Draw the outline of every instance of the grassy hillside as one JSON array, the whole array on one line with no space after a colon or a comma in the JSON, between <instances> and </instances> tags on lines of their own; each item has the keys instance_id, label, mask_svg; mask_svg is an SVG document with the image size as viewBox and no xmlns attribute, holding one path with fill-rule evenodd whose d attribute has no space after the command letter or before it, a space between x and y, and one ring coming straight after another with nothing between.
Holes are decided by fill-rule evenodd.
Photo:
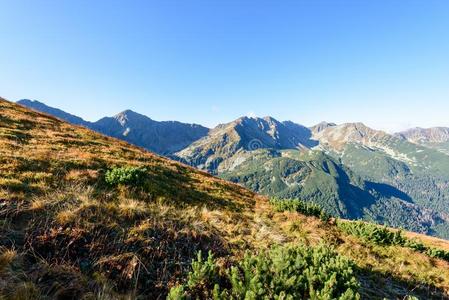
<instances>
[{"instance_id":1,"label":"grassy hillside","mask_svg":"<svg viewBox=\"0 0 449 300\"><path fill-rule=\"evenodd\" d=\"M198 250L206 251L211 249L222 255L229 254L238 246L249 247L255 238L245 212L254 207L257 197L251 192L175 162L164 159L121 141L105 137L83 128L70 125L57 119L33 112L1 100L0 131L0 168L1 250L12 255L11 270L2 265L2 274L7 281L5 286L0 287L6 294L15 292L15 283L32 282L42 294L86 292L93 283L94 291L104 283L123 291L136 290L151 296L166 292L168 285L181 275ZM145 187L109 186L104 181L104 173L115 166L127 166L146 167ZM234 224L228 222L234 219L239 219Z\"/></svg>"},{"instance_id":2,"label":"grassy hillside","mask_svg":"<svg viewBox=\"0 0 449 300\"><path fill-rule=\"evenodd\" d=\"M449 297L449 264L441 253L420 251L398 243L383 244L335 224L335 220L304 215L310 210L279 209L267 200L241 187L172 161L157 156L125 143L29 110L0 99L0 299L134 299L163 299L169 294L173 300L196 294L201 298L218 297L262 297L261 292L270 292L268 298L284 293L309 297L318 290L324 292L316 299L326 299L327 294L346 299L369 298L403 298L411 294L424 299ZM407 233L408 238L418 239L428 249L449 249L449 242ZM245 282L245 274L261 272L257 282ZM214 254L207 262L197 259L199 251ZM292 263L291 273L280 272ZM309 275L303 275L304 266L310 267ZM269 288L268 282L275 282L276 291Z\"/></svg>"}]
</instances>

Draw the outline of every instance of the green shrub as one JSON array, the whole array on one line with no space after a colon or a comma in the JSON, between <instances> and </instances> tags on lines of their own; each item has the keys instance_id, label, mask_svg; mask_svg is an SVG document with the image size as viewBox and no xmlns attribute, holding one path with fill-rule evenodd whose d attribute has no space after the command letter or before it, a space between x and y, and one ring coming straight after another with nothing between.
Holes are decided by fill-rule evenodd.
<instances>
[{"instance_id":1,"label":"green shrub","mask_svg":"<svg viewBox=\"0 0 449 300\"><path fill-rule=\"evenodd\" d=\"M425 253L431 257L438 258L448 261L449 261L449 251L441 250L443 249L431 248L427 248L425 251Z\"/></svg>"},{"instance_id":2,"label":"green shrub","mask_svg":"<svg viewBox=\"0 0 449 300\"><path fill-rule=\"evenodd\" d=\"M187 281L185 285L179 285L171 289L167 297L168 300L183 299L189 299L190 296L196 296L193 298L210 299L220 299L219 285L218 282L220 281L219 268L215 261L215 260L211 251L208 252L207 260L203 259L201 250L197 254L197 259L193 259L191 265L192 270L187 277Z\"/></svg>"},{"instance_id":3,"label":"green shrub","mask_svg":"<svg viewBox=\"0 0 449 300\"><path fill-rule=\"evenodd\" d=\"M315 247L297 246L293 247L276 247L258 254L247 252L243 259L220 275L219 268L210 253L206 261L201 259L201 254L192 264L192 270L189 274L187 283L176 287L171 290L168 299L311 299L360 299L358 292L359 284L354 275L352 262L323 246Z\"/></svg>"},{"instance_id":4,"label":"green shrub","mask_svg":"<svg viewBox=\"0 0 449 300\"><path fill-rule=\"evenodd\" d=\"M338 221L337 224L338 228L349 234L353 235L362 239L366 241L381 245L404 245L405 239L402 235L401 231L394 232L388 229L387 227L360 221L354 221L350 222L344 221Z\"/></svg>"},{"instance_id":5,"label":"green shrub","mask_svg":"<svg viewBox=\"0 0 449 300\"><path fill-rule=\"evenodd\" d=\"M394 232L385 227L360 221L350 221L352 222L344 221L338 221L337 224L338 228L349 234L353 235L368 242L380 245L397 245L409 248L415 251L423 253L431 257L437 258L449 261L449 251L444 251L446 250L426 246L422 243L413 239L408 239L402 235L402 231L396 231Z\"/></svg>"},{"instance_id":6,"label":"green shrub","mask_svg":"<svg viewBox=\"0 0 449 300\"><path fill-rule=\"evenodd\" d=\"M414 240L407 239L404 244L403 246L414 250L420 252L425 252L427 249L427 247L423 244L420 242L413 239Z\"/></svg>"},{"instance_id":7,"label":"green shrub","mask_svg":"<svg viewBox=\"0 0 449 300\"><path fill-rule=\"evenodd\" d=\"M274 209L279 212L286 211L291 211L300 213L309 216L314 216L319 218L325 221L329 221L330 215L325 212L318 204L306 202L298 199L286 199L270 198L270 202Z\"/></svg>"},{"instance_id":8,"label":"green shrub","mask_svg":"<svg viewBox=\"0 0 449 300\"><path fill-rule=\"evenodd\" d=\"M188 276L187 287L191 289L198 289L210 291L214 286L211 286L212 282L215 286L215 282L219 281L219 269L215 262L213 255L211 251L209 251L207 259L203 260L201 251L199 251L197 255L197 259L192 261L191 265L192 269Z\"/></svg>"},{"instance_id":9,"label":"green shrub","mask_svg":"<svg viewBox=\"0 0 449 300\"><path fill-rule=\"evenodd\" d=\"M105 175L105 181L110 185L114 186L121 185L138 186L144 183L147 176L147 169L139 167L118 167L107 171Z\"/></svg>"}]
</instances>

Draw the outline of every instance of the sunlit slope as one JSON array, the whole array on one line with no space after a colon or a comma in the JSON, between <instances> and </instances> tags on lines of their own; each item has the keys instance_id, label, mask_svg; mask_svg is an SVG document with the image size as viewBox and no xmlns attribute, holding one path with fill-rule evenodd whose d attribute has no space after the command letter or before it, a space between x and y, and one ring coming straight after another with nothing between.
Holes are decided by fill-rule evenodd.
<instances>
[{"instance_id":1,"label":"sunlit slope","mask_svg":"<svg viewBox=\"0 0 449 300\"><path fill-rule=\"evenodd\" d=\"M129 287L141 263L148 269L149 275L140 274L139 282L148 282L149 292L157 295L166 291L168 282L181 274L197 251L211 249L223 254L232 252L236 244L247 248L256 237L249 219L256 201L254 193L191 168L155 155L121 141L103 136L87 129L71 125L49 116L38 113L0 99L0 178L1 248L17 251L20 256L20 267L33 272L26 279L35 282L40 278L45 278L45 284L58 284L65 288L81 289L86 279L82 269L98 272L119 287ZM104 183L103 177L106 170L116 166L128 166L145 167L148 175L146 189L130 188L111 188ZM25 279L12 277L12 282Z\"/></svg>"},{"instance_id":2,"label":"sunlit slope","mask_svg":"<svg viewBox=\"0 0 449 300\"><path fill-rule=\"evenodd\" d=\"M341 231L333 219L325 221L295 212L276 211L266 199L240 187L178 163L157 156L123 142L24 108L0 99L0 298L13 299L114 299L119 298L164 299L170 289L178 283L184 283L192 261L198 251L212 251L223 269L241 258L246 250L255 253L275 245L288 246L304 245L313 247L322 244L354 262L354 273L360 283L359 293L362 298L403 298L408 295L415 295L423 299L448 297L449 285L449 264L444 260L398 245L379 245ZM139 184L115 184L110 170L127 170L135 168L143 174ZM416 235L427 246L449 249L449 242Z\"/></svg>"}]
</instances>

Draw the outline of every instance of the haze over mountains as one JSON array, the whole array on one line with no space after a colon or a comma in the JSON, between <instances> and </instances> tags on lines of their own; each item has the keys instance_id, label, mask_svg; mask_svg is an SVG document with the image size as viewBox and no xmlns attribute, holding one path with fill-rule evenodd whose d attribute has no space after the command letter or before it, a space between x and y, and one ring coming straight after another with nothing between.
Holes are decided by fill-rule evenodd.
<instances>
[{"instance_id":1,"label":"haze over mountains","mask_svg":"<svg viewBox=\"0 0 449 300\"><path fill-rule=\"evenodd\" d=\"M82 125L107 135L119 138L157 153L162 154L231 181L239 183L259 193L284 198L297 198L318 203L333 215L353 219L360 218L428 234L449 238L449 128L415 129L391 135L368 127L361 123L336 124L323 122L310 128L289 121L281 122L271 117L257 118L243 117L228 123L209 129L199 125L176 122L158 122L132 111L125 111L113 117L106 117L96 122L90 122L35 101L22 100L17 103L55 116L77 125Z\"/></svg>"}]
</instances>

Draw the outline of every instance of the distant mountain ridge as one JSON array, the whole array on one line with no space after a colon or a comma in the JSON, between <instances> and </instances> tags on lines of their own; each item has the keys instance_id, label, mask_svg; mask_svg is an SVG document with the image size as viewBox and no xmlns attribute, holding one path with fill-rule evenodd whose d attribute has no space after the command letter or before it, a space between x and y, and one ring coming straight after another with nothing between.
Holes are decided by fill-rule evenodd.
<instances>
[{"instance_id":1,"label":"distant mountain ridge","mask_svg":"<svg viewBox=\"0 0 449 300\"><path fill-rule=\"evenodd\" d=\"M105 117L95 122L88 122L79 117L70 114L58 109L50 107L38 101L33 101L24 99L17 102L17 103L41 112L47 113L73 124L84 126L106 135L118 138L162 155L168 155L184 148L196 140L204 136L208 133L209 129L200 125L194 124L188 124L175 121L163 121L161 122L153 120L148 117L130 110L126 110L112 117Z\"/></svg>"},{"instance_id":2,"label":"distant mountain ridge","mask_svg":"<svg viewBox=\"0 0 449 300\"><path fill-rule=\"evenodd\" d=\"M70 123L83 126L88 127L91 123L77 116L71 114L59 109L48 106L43 103L36 100L23 99L16 102L19 104L28 107L40 112L46 113L64 120Z\"/></svg>"},{"instance_id":3,"label":"distant mountain ridge","mask_svg":"<svg viewBox=\"0 0 449 300\"><path fill-rule=\"evenodd\" d=\"M416 127L402 132L396 133L396 135L404 138L412 142L417 143L441 143L449 141L449 127L440 127L424 128Z\"/></svg>"},{"instance_id":4,"label":"distant mountain ridge","mask_svg":"<svg viewBox=\"0 0 449 300\"><path fill-rule=\"evenodd\" d=\"M316 134L329 127L336 126L338 125L334 123L325 122L327 121L323 121L311 127L310 128L311 132Z\"/></svg>"},{"instance_id":5,"label":"distant mountain ridge","mask_svg":"<svg viewBox=\"0 0 449 300\"><path fill-rule=\"evenodd\" d=\"M449 127L443 127L421 128L417 127L401 132L394 134L403 139L405 139L413 143L434 149L443 153L449 155Z\"/></svg>"},{"instance_id":6,"label":"distant mountain ridge","mask_svg":"<svg viewBox=\"0 0 449 300\"><path fill-rule=\"evenodd\" d=\"M127 110L112 117L106 117L99 120L93 124L92 129L110 136L120 138L131 143L153 151L159 154L168 155L184 148L207 134L209 129L200 125L194 124L188 124L175 121L155 121L146 116L137 113L130 110Z\"/></svg>"},{"instance_id":7,"label":"distant mountain ridge","mask_svg":"<svg viewBox=\"0 0 449 300\"><path fill-rule=\"evenodd\" d=\"M390 135L382 131L375 130L368 127L362 123L345 123L345 124L329 126L318 131L313 134L313 138L320 141L321 144L329 145L335 149L339 149L348 143L354 142L358 142L369 145L377 142L383 139L390 138Z\"/></svg>"}]
</instances>

